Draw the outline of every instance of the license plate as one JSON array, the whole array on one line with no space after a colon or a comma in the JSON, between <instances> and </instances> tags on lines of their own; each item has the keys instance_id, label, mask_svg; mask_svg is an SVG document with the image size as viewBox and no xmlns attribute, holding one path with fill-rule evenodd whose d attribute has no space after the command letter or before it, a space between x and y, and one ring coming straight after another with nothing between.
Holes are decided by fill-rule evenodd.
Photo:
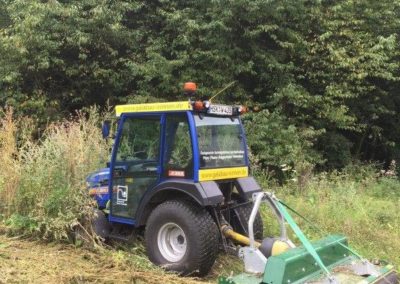
<instances>
[{"instance_id":1,"label":"license plate","mask_svg":"<svg viewBox=\"0 0 400 284\"><path fill-rule=\"evenodd\" d=\"M233 114L233 110L232 106L222 105L211 105L209 108L209 112L210 114L225 115L231 115Z\"/></svg>"}]
</instances>

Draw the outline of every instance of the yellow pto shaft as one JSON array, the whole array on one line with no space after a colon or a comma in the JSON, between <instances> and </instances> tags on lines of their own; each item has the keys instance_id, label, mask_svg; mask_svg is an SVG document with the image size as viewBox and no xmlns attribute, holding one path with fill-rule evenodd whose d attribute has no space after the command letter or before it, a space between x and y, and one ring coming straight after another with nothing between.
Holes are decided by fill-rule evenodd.
<instances>
[{"instance_id":1,"label":"yellow pto shaft","mask_svg":"<svg viewBox=\"0 0 400 284\"><path fill-rule=\"evenodd\" d=\"M241 244L249 246L250 244L250 239L247 237L243 235L233 231L233 229L228 225L222 225L221 228L221 230L225 237L229 238ZM260 247L261 245L259 242L255 241L255 247Z\"/></svg>"},{"instance_id":2,"label":"yellow pto shaft","mask_svg":"<svg viewBox=\"0 0 400 284\"><path fill-rule=\"evenodd\" d=\"M224 235L224 236L237 242L243 245L249 246L250 244L250 239L247 237L234 231L233 230L230 226L225 224L221 226L221 230ZM288 244L285 242L278 240L273 240L272 247L270 247L268 255L265 256L267 257L277 255L282 253L286 251L290 248ZM265 255L264 251L265 251L262 247L263 245L259 242L255 241L254 244L256 248L259 248Z\"/></svg>"}]
</instances>

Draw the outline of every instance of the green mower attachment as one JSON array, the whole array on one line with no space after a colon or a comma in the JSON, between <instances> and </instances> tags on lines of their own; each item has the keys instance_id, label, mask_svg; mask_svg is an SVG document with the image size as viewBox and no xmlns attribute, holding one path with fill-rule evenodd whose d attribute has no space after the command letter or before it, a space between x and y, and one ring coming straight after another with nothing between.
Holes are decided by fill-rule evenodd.
<instances>
[{"instance_id":1,"label":"green mower attachment","mask_svg":"<svg viewBox=\"0 0 400 284\"><path fill-rule=\"evenodd\" d=\"M397 274L392 265L385 265L373 264L365 259L349 248L346 237L338 235L330 235L318 241L310 242L299 228L282 203L272 193L256 193L253 198L254 204L252 215L249 221L249 233L250 245L240 249L239 256L243 259L246 272L235 276L219 278L219 284L281 284L286 283L290 284L311 283L351 284L356 283L362 284L373 283L392 284L399 283ZM281 235L280 240L288 243L289 249L276 255L265 255L261 246L255 245L254 237L252 228L254 217L259 208L261 201L266 201L276 214L281 224ZM295 248L293 244L287 237L284 227L285 222L289 225L303 245Z\"/></svg>"}]
</instances>

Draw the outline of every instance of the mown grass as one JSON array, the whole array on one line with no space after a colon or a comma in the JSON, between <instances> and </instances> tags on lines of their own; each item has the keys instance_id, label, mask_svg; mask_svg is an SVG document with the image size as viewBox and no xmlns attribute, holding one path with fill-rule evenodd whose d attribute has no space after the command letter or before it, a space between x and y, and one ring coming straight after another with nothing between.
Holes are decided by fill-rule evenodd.
<instances>
[{"instance_id":1,"label":"mown grass","mask_svg":"<svg viewBox=\"0 0 400 284\"><path fill-rule=\"evenodd\" d=\"M32 138L33 124L28 118L14 119L11 109L0 114L0 221L7 226L5 232L50 241L68 241L71 228L84 216L90 214L93 204L86 194L84 181L87 174L104 165L109 156L110 144L101 138L100 127L102 116L95 110L79 114L68 120L49 125L39 140ZM303 221L297 218L299 224L312 239L320 238L328 232L345 234L349 239L351 245L365 257L384 259L395 264L400 270L400 183L397 177L379 177L377 168L370 166L352 166L340 172L324 173L309 177L305 187L303 179L301 185L294 181L282 186L271 186L271 183L261 176L257 177L265 190L271 191L320 227L324 233L317 232ZM134 246L113 247L108 249L99 249L96 254L109 260L111 265L138 272L142 281L152 282L151 277L155 275L158 282L163 278L165 283L182 283L199 281L199 279L185 279L163 272L160 268L154 267L147 259L140 242ZM240 261L233 257L221 254L209 276L201 281L214 282L219 274L227 275L240 271L242 267ZM265 235L275 235L278 231L268 212L267 208L262 208L265 226Z\"/></svg>"}]
</instances>

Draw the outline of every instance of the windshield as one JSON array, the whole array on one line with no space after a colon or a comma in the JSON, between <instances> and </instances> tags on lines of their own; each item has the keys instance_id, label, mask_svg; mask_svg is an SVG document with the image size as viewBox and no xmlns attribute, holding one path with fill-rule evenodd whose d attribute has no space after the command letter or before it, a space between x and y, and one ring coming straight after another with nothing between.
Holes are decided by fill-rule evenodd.
<instances>
[{"instance_id":1,"label":"windshield","mask_svg":"<svg viewBox=\"0 0 400 284\"><path fill-rule=\"evenodd\" d=\"M233 167L246 165L245 154L245 144L239 117L218 117L194 115L196 126L200 155L200 168L207 168Z\"/></svg>"}]
</instances>

